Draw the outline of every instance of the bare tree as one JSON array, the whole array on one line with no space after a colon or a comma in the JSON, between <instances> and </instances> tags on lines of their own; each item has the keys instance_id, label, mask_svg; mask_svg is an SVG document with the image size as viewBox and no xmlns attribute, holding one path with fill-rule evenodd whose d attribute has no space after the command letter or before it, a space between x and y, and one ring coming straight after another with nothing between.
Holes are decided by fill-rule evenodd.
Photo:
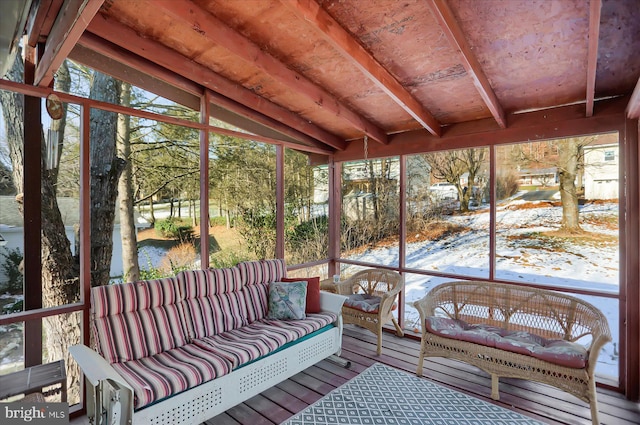
<instances>
[{"instance_id":1,"label":"bare tree","mask_svg":"<svg viewBox=\"0 0 640 425\"><path fill-rule=\"evenodd\" d=\"M482 169L486 164L487 148L473 148L471 149L451 150L427 154L426 159L431 169L432 174L435 178L446 181L454 185L458 193L458 198L460 201L460 211L465 212L469 210L469 202L478 176ZM465 173L468 173L467 183L463 186L461 179Z\"/></svg>"},{"instance_id":2,"label":"bare tree","mask_svg":"<svg viewBox=\"0 0 640 425\"><path fill-rule=\"evenodd\" d=\"M57 202L55 186L53 178L58 174L42 167L41 185L42 201L41 225L42 233L41 241L43 308L67 304L78 301L79 285L78 279L79 271L72 255L70 243L66 236L64 225ZM18 195L16 196L21 214L23 213L24 173L24 99L22 95L6 91L0 91L0 98L9 146L14 186ZM48 360L64 359L67 365L74 364L68 353L68 346L80 342L80 327L76 316L71 314L46 317L43 321ZM70 402L79 402L79 369L70 366L67 371L67 380ZM19 53L9 74L10 80L23 82L24 67ZM44 158L44 137L41 137L41 151Z\"/></svg>"},{"instance_id":3,"label":"bare tree","mask_svg":"<svg viewBox=\"0 0 640 425\"><path fill-rule=\"evenodd\" d=\"M131 151L130 143L131 139L131 127L130 116L122 114L118 115L118 126L117 147L118 155L127 161L118 182L120 230L122 249L122 254L123 276L125 281L132 282L136 281L140 279L140 273L138 257L136 229L135 225L134 210L134 198L132 176ZM120 97L120 101L123 106L130 106L131 102L131 85L127 83L121 83Z\"/></svg>"},{"instance_id":4,"label":"bare tree","mask_svg":"<svg viewBox=\"0 0 640 425\"><path fill-rule=\"evenodd\" d=\"M582 232L579 222L579 208L576 184L575 183L579 169L583 167L583 148L589 139L585 138L569 138L561 141L561 145L558 152L558 163L559 187L562 205L562 214L561 231L573 234Z\"/></svg>"},{"instance_id":5,"label":"bare tree","mask_svg":"<svg viewBox=\"0 0 640 425\"><path fill-rule=\"evenodd\" d=\"M108 283L111 258L113 221L115 210L116 184L124 162L115 156L115 114L93 110L91 114L91 140L90 144L91 180L91 212L92 216L91 243L92 285ZM72 255L70 243L66 236L65 228L57 201L55 180L58 170L48 170L42 167L41 184L42 201L41 206L41 239L43 308L52 307L77 302L79 294L79 259ZM64 359L68 366L67 375L70 403L79 402L79 372L69 355L69 346L81 341L79 318L77 314L62 314L43 319L46 339L46 353L49 360ZM0 91L0 98L9 145L13 182L18 194L17 199L22 214L22 195L24 191L24 100L22 95L6 91ZM91 98L117 103L118 99L117 84L113 78L96 73L91 85ZM23 81L24 67L19 53L8 77L14 81ZM59 90L68 91L64 79L56 83ZM41 135L41 154L44 159L45 148L44 137ZM64 125L58 128L64 132Z\"/></svg>"},{"instance_id":6,"label":"bare tree","mask_svg":"<svg viewBox=\"0 0 640 425\"><path fill-rule=\"evenodd\" d=\"M579 223L578 187L575 182L581 180L584 167L584 147L595 141L594 137L576 137L570 138L531 143L527 145L518 145L517 155L520 164L528 167L535 166L553 169L557 169L560 195L562 206L562 218L560 231L568 234L583 233ZM535 151L535 155L529 154Z\"/></svg>"}]
</instances>

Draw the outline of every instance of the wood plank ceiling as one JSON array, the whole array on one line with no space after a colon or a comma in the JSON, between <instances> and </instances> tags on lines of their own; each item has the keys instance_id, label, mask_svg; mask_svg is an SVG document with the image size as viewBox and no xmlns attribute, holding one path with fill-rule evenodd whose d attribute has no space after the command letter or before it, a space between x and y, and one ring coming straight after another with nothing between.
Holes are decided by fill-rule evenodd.
<instances>
[{"instance_id":1,"label":"wood plank ceiling","mask_svg":"<svg viewBox=\"0 0 640 425\"><path fill-rule=\"evenodd\" d=\"M447 127L470 121L492 119L496 129L508 128L512 114L570 104L584 104L584 116L592 116L596 100L610 97L629 96L627 111L630 117L640 116L640 10L637 0L161 0L41 0L30 15L29 42L47 42L36 73L36 84L49 86L56 68L66 56L155 91L164 96L197 109L197 99L204 89L211 90L214 115L260 135L329 153L345 149L350 142L366 137L373 142L388 144L395 133L419 130L438 138ZM51 26L52 10L60 13Z\"/></svg>"}]
</instances>

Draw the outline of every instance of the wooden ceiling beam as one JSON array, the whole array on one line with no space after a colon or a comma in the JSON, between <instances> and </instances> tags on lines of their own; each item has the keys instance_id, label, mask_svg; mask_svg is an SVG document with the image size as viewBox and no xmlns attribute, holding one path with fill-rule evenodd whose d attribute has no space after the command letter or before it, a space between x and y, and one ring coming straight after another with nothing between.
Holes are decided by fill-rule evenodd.
<instances>
[{"instance_id":1,"label":"wooden ceiling beam","mask_svg":"<svg viewBox=\"0 0 640 425\"><path fill-rule=\"evenodd\" d=\"M174 86L179 89L196 96L199 98L204 92L203 87L191 80L183 77L136 55L94 34L87 32L82 35L77 44L108 58L116 61L126 66L145 72ZM192 109L197 110L199 106Z\"/></svg>"},{"instance_id":2,"label":"wooden ceiling beam","mask_svg":"<svg viewBox=\"0 0 640 425\"><path fill-rule=\"evenodd\" d=\"M441 133L441 125L433 116L410 92L347 31L327 12L313 0L280 0L286 5L300 18L312 25L326 41L339 51L342 55L357 67L372 81L426 129L432 134L438 137Z\"/></svg>"},{"instance_id":3,"label":"wooden ceiling beam","mask_svg":"<svg viewBox=\"0 0 640 425\"><path fill-rule=\"evenodd\" d=\"M640 119L640 78L639 78L626 109L627 117L631 119Z\"/></svg>"},{"instance_id":4,"label":"wooden ceiling beam","mask_svg":"<svg viewBox=\"0 0 640 425\"><path fill-rule=\"evenodd\" d=\"M310 99L319 106L333 113L338 118L344 119L356 128L373 139L384 144L388 143L388 138L386 132L360 114L352 110L335 96L311 81L303 75L291 69L274 57L265 52L255 43L229 27L222 21L190 1L185 3L171 0L158 0L152 3L173 18L191 26L194 31L203 36L254 66L259 68L276 80L293 90L297 93Z\"/></svg>"},{"instance_id":5,"label":"wooden ceiling beam","mask_svg":"<svg viewBox=\"0 0 640 425\"><path fill-rule=\"evenodd\" d=\"M38 7L32 7L26 24L27 44L32 47L35 47L38 42L45 42L48 35L50 33L55 17L62 6L64 0L41 0Z\"/></svg>"},{"instance_id":6,"label":"wooden ceiling beam","mask_svg":"<svg viewBox=\"0 0 640 425\"><path fill-rule=\"evenodd\" d=\"M204 90L202 86L190 80L130 52L91 33L84 33L70 54L69 58L159 95L195 110L199 110L201 98ZM207 90L214 106L209 107L211 117L218 118L246 131L290 143L302 143L306 146L313 147L313 151L334 152L333 148L280 122L256 112L224 96ZM220 111L224 111L224 116L220 116Z\"/></svg>"},{"instance_id":7,"label":"wooden ceiling beam","mask_svg":"<svg viewBox=\"0 0 640 425\"><path fill-rule=\"evenodd\" d=\"M159 66L197 83L238 103L257 113L248 118L259 122L261 114L281 123L295 131L286 134L306 143L311 143L319 147L329 146L339 150L345 149L347 145L346 141L309 122L288 110L273 103L201 65L190 60L179 53L150 39L140 37L136 32L110 18L103 15L97 15L87 29L91 33L116 45ZM274 130L284 132L283 126ZM319 141L326 146L318 146Z\"/></svg>"},{"instance_id":8,"label":"wooden ceiling beam","mask_svg":"<svg viewBox=\"0 0 640 425\"><path fill-rule=\"evenodd\" d=\"M594 102L595 98L595 89L597 66L599 36L600 28L601 8L602 4L601 0L590 0L589 21L588 44L587 71L586 109L586 116L589 117L593 115Z\"/></svg>"},{"instance_id":9,"label":"wooden ceiling beam","mask_svg":"<svg viewBox=\"0 0 640 425\"><path fill-rule=\"evenodd\" d=\"M64 60L73 48L78 40L100 8L105 0L66 0L59 12L55 22L47 39L43 56L38 62L35 74L34 85L44 86L48 86L54 81L54 75Z\"/></svg>"},{"instance_id":10,"label":"wooden ceiling beam","mask_svg":"<svg viewBox=\"0 0 640 425\"><path fill-rule=\"evenodd\" d=\"M461 55L462 59L462 64L467 72L472 78L475 86L496 121L501 128L506 128L507 124L506 117L501 105L494 92L480 64L468 43L461 28L452 11L445 0L428 0L427 3L432 13L451 44L456 48Z\"/></svg>"},{"instance_id":11,"label":"wooden ceiling beam","mask_svg":"<svg viewBox=\"0 0 640 425\"><path fill-rule=\"evenodd\" d=\"M509 118L509 127L503 129L498 127L494 119L490 118L453 124L444 128L442 136L438 138L423 130L409 131L392 135L390 145L369 144L368 159L381 158L405 154L410 155L454 149L464 149L526 142L548 140L617 131L625 127L624 111L629 99L628 97L619 97L596 102L596 111L592 117L585 117L583 103L525 113L512 114ZM334 161L351 161L364 159L359 143L352 143L345 151L335 152Z\"/></svg>"}]
</instances>

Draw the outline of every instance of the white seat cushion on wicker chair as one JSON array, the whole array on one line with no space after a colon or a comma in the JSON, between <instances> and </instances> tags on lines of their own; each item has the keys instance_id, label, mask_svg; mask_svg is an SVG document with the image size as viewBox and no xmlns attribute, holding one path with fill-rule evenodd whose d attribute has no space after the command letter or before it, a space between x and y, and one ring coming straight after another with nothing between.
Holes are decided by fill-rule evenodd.
<instances>
[{"instance_id":1,"label":"white seat cushion on wicker chair","mask_svg":"<svg viewBox=\"0 0 640 425\"><path fill-rule=\"evenodd\" d=\"M354 308L365 312L374 313L378 311L381 302L381 298L376 296L365 294L351 294L345 301L344 306Z\"/></svg>"}]
</instances>

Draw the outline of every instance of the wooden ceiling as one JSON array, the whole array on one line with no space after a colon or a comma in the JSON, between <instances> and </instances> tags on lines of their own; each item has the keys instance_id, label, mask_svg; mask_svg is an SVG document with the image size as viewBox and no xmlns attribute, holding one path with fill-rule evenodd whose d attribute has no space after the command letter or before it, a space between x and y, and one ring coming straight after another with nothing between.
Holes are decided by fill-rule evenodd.
<instances>
[{"instance_id":1,"label":"wooden ceiling","mask_svg":"<svg viewBox=\"0 0 640 425\"><path fill-rule=\"evenodd\" d=\"M245 129L273 139L299 144L302 149L329 154L346 149L351 141L367 138L373 143L390 144L394 134L418 130L437 138L448 128L457 124L490 119L497 130L510 127L514 114L579 103L587 117L592 115L598 99L627 96L627 113L634 119L640 115L640 9L637 0L194 0L42 0L32 9L27 27L30 43L44 42L46 47L36 72L36 83L49 86L59 64L67 56L198 110L200 94L207 88L211 93L213 115Z\"/></svg>"}]
</instances>

